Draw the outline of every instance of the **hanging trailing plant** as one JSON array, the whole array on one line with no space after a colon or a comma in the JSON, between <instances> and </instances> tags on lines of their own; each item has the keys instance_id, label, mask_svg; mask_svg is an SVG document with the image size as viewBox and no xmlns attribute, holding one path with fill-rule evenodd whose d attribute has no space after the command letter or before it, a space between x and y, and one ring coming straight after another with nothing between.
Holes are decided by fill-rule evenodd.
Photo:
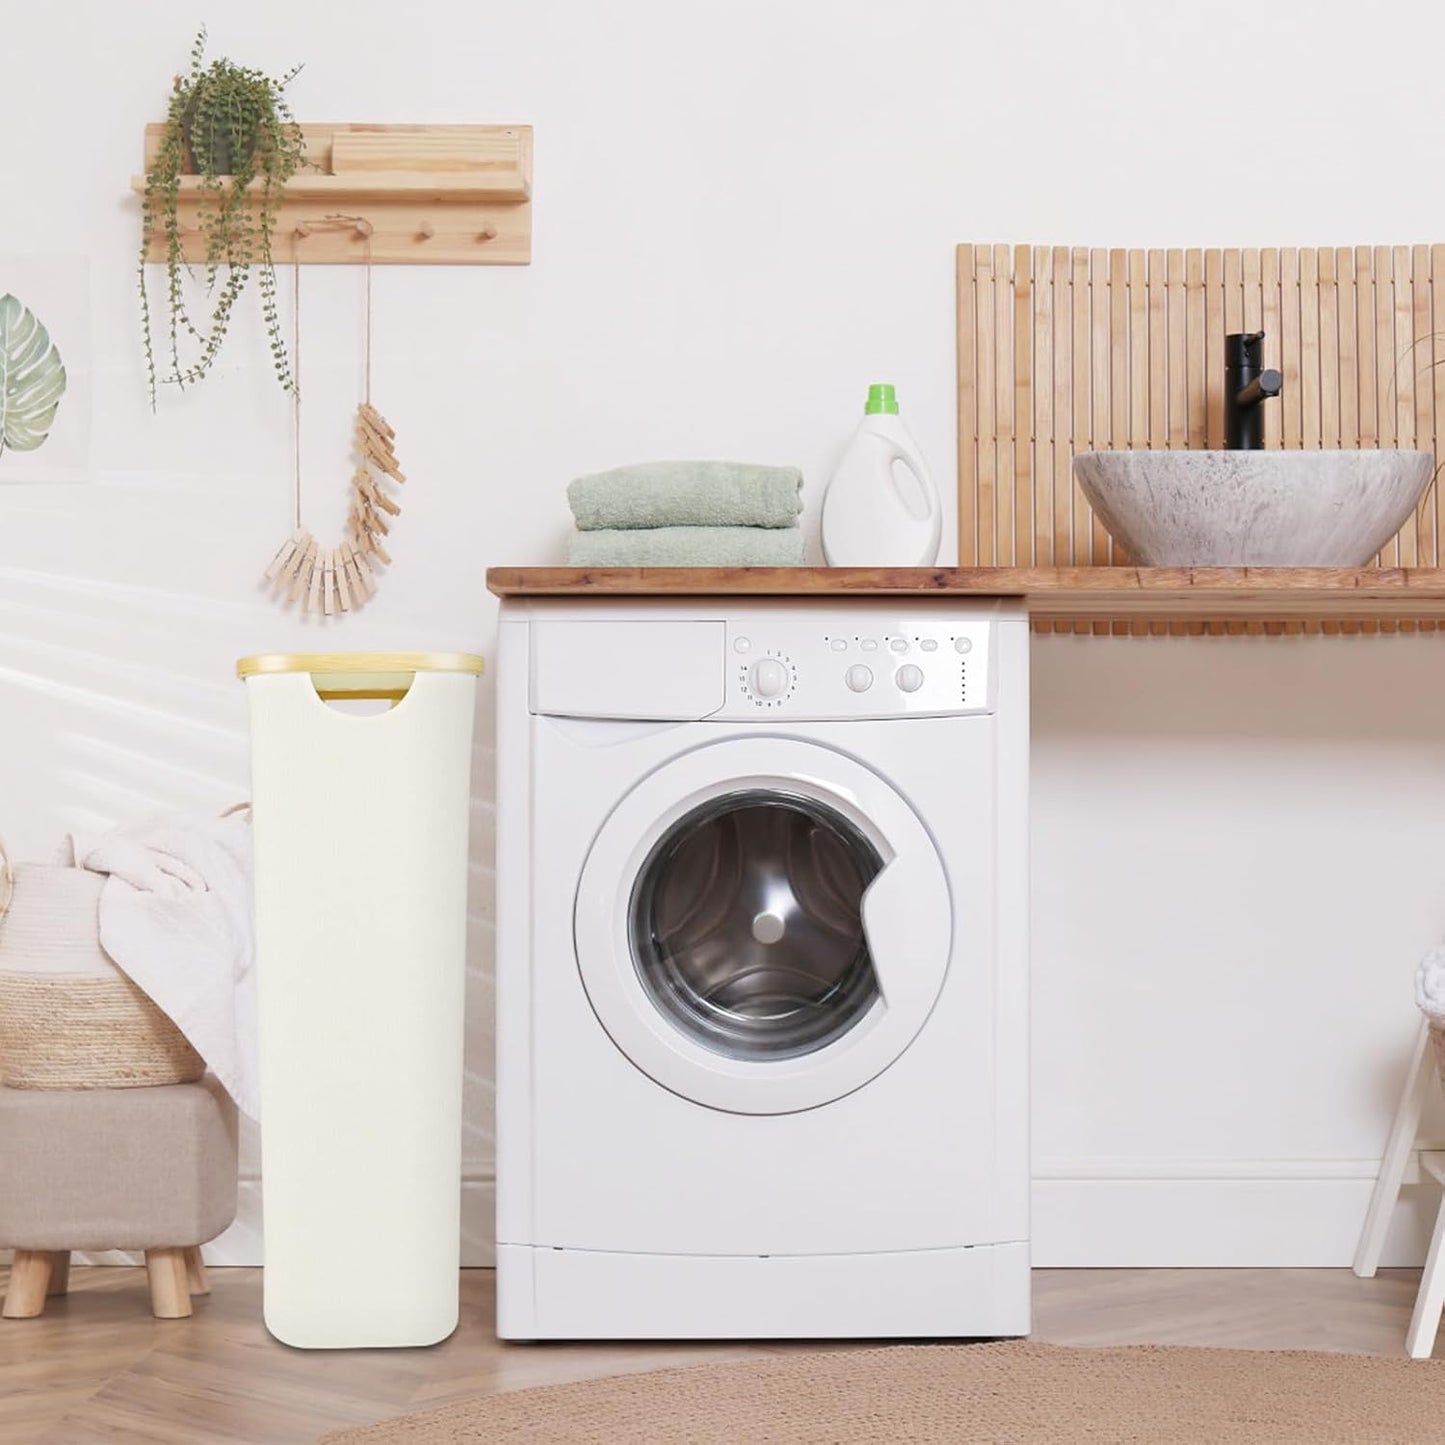
<instances>
[{"instance_id":1,"label":"hanging trailing plant","mask_svg":"<svg viewBox=\"0 0 1445 1445\"><path fill-rule=\"evenodd\" d=\"M192 45L189 74L176 78L163 133L145 180L139 286L148 387L154 409L158 379L182 387L203 379L217 359L238 300L255 270L274 371L283 389L294 393L295 383L278 316L271 241L285 185L304 163L304 142L284 94L300 65L276 79L224 59L205 64L206 30L203 26ZM185 279L193 274L184 256L179 207L182 175L200 176L197 222L205 241L206 316L194 316L187 301ZM164 240L168 345L164 367L157 368L146 266L153 237Z\"/></svg>"}]
</instances>

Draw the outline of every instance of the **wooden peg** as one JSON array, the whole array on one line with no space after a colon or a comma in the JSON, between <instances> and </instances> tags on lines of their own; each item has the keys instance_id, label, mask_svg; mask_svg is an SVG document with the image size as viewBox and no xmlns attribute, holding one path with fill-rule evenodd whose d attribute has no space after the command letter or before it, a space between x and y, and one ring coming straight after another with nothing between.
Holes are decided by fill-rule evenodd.
<instances>
[{"instance_id":1,"label":"wooden peg","mask_svg":"<svg viewBox=\"0 0 1445 1445\"><path fill-rule=\"evenodd\" d=\"M347 571L345 556L345 543L332 551L333 567L333 583L339 609L342 614L350 613L352 606L352 598Z\"/></svg>"},{"instance_id":2,"label":"wooden peg","mask_svg":"<svg viewBox=\"0 0 1445 1445\"><path fill-rule=\"evenodd\" d=\"M355 587L359 599L363 600L373 595L376 589L370 568L365 559L363 546L358 535L346 544L348 559L351 565Z\"/></svg>"},{"instance_id":3,"label":"wooden peg","mask_svg":"<svg viewBox=\"0 0 1445 1445\"><path fill-rule=\"evenodd\" d=\"M333 616L336 611L336 602L334 572L334 553L330 548L323 553L322 576L322 610L326 616Z\"/></svg>"},{"instance_id":4,"label":"wooden peg","mask_svg":"<svg viewBox=\"0 0 1445 1445\"><path fill-rule=\"evenodd\" d=\"M362 239L368 239L373 233L373 226L365 217L357 217L354 223L355 234Z\"/></svg>"},{"instance_id":5,"label":"wooden peg","mask_svg":"<svg viewBox=\"0 0 1445 1445\"><path fill-rule=\"evenodd\" d=\"M405 484L406 476L399 468L391 441L373 428L370 422L363 415L357 422L354 444L359 471L369 466L391 477L400 484Z\"/></svg>"},{"instance_id":6,"label":"wooden peg","mask_svg":"<svg viewBox=\"0 0 1445 1445\"><path fill-rule=\"evenodd\" d=\"M395 431L386 421L384 417L368 402L362 402L357 410L371 425L378 432L389 440L395 437Z\"/></svg>"},{"instance_id":7,"label":"wooden peg","mask_svg":"<svg viewBox=\"0 0 1445 1445\"><path fill-rule=\"evenodd\" d=\"M351 580L353 592L358 608L375 590L369 568L364 567L363 561L356 552L351 542L347 541L342 545Z\"/></svg>"},{"instance_id":8,"label":"wooden peg","mask_svg":"<svg viewBox=\"0 0 1445 1445\"><path fill-rule=\"evenodd\" d=\"M362 450L367 459L379 470L400 484L404 484L406 479L392 455L369 442Z\"/></svg>"},{"instance_id":9,"label":"wooden peg","mask_svg":"<svg viewBox=\"0 0 1445 1445\"><path fill-rule=\"evenodd\" d=\"M366 495L362 494L357 496L354 502L350 518L355 528L360 534L389 535L391 528L385 518L373 505Z\"/></svg>"},{"instance_id":10,"label":"wooden peg","mask_svg":"<svg viewBox=\"0 0 1445 1445\"><path fill-rule=\"evenodd\" d=\"M435 227L430 221L423 221L419 227L417 233L417 239L425 241L433 238L436 234Z\"/></svg>"},{"instance_id":11,"label":"wooden peg","mask_svg":"<svg viewBox=\"0 0 1445 1445\"><path fill-rule=\"evenodd\" d=\"M321 612L325 570L321 556L317 554L312 560L305 612Z\"/></svg>"},{"instance_id":12,"label":"wooden peg","mask_svg":"<svg viewBox=\"0 0 1445 1445\"><path fill-rule=\"evenodd\" d=\"M395 455L391 442L374 432L364 423L359 423L357 428L356 443L356 450L364 458L377 458L395 465Z\"/></svg>"},{"instance_id":13,"label":"wooden peg","mask_svg":"<svg viewBox=\"0 0 1445 1445\"><path fill-rule=\"evenodd\" d=\"M305 596L310 583L317 546L315 539L308 534L305 550L301 554L293 575L293 580L289 596L289 601L298 602Z\"/></svg>"},{"instance_id":14,"label":"wooden peg","mask_svg":"<svg viewBox=\"0 0 1445 1445\"><path fill-rule=\"evenodd\" d=\"M380 493L376 483L367 468L363 465L358 467L354 474L352 483L355 495L360 497L363 501L375 507L384 494Z\"/></svg>"},{"instance_id":15,"label":"wooden peg","mask_svg":"<svg viewBox=\"0 0 1445 1445\"><path fill-rule=\"evenodd\" d=\"M381 421L377 413L358 407L356 430L357 439L375 438L387 447L391 447L393 434L389 428L383 431Z\"/></svg>"},{"instance_id":16,"label":"wooden peg","mask_svg":"<svg viewBox=\"0 0 1445 1445\"><path fill-rule=\"evenodd\" d=\"M364 467L358 467L356 476L351 479L351 484L371 506L379 512L387 512L398 518L403 511L376 483Z\"/></svg>"},{"instance_id":17,"label":"wooden peg","mask_svg":"<svg viewBox=\"0 0 1445 1445\"><path fill-rule=\"evenodd\" d=\"M283 544L264 573L264 583L275 584L284 575L294 556L300 536L300 529Z\"/></svg>"},{"instance_id":18,"label":"wooden peg","mask_svg":"<svg viewBox=\"0 0 1445 1445\"><path fill-rule=\"evenodd\" d=\"M392 516L398 516L401 510L398 504L389 497L369 476L360 486L360 490L373 507Z\"/></svg>"},{"instance_id":19,"label":"wooden peg","mask_svg":"<svg viewBox=\"0 0 1445 1445\"><path fill-rule=\"evenodd\" d=\"M478 234L477 238L479 242L486 242L495 239L499 233L493 225L486 225Z\"/></svg>"},{"instance_id":20,"label":"wooden peg","mask_svg":"<svg viewBox=\"0 0 1445 1445\"><path fill-rule=\"evenodd\" d=\"M308 237L312 234L311 227L304 222L296 224L294 231L294 235L298 238L304 238Z\"/></svg>"},{"instance_id":21,"label":"wooden peg","mask_svg":"<svg viewBox=\"0 0 1445 1445\"><path fill-rule=\"evenodd\" d=\"M295 552L290 561L279 576L277 582L278 590L284 594L294 583L305 562L307 548L312 539L309 533L304 527L298 530Z\"/></svg>"}]
</instances>

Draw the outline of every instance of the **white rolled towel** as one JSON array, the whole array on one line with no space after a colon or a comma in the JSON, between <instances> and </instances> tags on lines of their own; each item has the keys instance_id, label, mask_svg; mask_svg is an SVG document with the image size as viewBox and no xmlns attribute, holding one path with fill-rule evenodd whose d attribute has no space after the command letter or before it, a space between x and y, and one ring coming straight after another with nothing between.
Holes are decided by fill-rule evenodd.
<instances>
[{"instance_id":1,"label":"white rolled towel","mask_svg":"<svg viewBox=\"0 0 1445 1445\"><path fill-rule=\"evenodd\" d=\"M1416 1002L1421 1011L1432 1019L1445 1023L1445 943L1431 949L1420 962L1416 977Z\"/></svg>"}]
</instances>

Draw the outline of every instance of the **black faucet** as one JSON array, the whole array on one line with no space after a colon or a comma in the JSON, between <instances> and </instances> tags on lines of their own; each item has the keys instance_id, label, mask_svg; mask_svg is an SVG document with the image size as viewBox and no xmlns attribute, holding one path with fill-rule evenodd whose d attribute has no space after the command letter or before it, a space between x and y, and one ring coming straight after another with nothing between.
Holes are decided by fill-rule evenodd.
<instances>
[{"instance_id":1,"label":"black faucet","mask_svg":"<svg viewBox=\"0 0 1445 1445\"><path fill-rule=\"evenodd\" d=\"M1259 404L1266 398L1280 395L1283 379L1280 370L1262 368L1262 344L1265 332L1232 333L1225 336L1225 396L1226 450L1262 449L1264 442L1264 418Z\"/></svg>"}]
</instances>

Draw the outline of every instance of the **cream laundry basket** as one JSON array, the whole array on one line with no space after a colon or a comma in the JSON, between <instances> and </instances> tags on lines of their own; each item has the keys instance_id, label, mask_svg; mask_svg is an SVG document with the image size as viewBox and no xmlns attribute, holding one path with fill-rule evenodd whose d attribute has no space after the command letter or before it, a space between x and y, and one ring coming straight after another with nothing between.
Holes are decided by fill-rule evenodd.
<instances>
[{"instance_id":1,"label":"cream laundry basket","mask_svg":"<svg viewBox=\"0 0 1445 1445\"><path fill-rule=\"evenodd\" d=\"M425 1345L449 1336L458 1320L462 1068L470 765L478 658L467 654L304 654L251 657L238 663L250 703L265 1257L264 1308L267 1329L286 1344L312 1348ZM357 713L354 701L365 699L383 710Z\"/></svg>"}]
</instances>

